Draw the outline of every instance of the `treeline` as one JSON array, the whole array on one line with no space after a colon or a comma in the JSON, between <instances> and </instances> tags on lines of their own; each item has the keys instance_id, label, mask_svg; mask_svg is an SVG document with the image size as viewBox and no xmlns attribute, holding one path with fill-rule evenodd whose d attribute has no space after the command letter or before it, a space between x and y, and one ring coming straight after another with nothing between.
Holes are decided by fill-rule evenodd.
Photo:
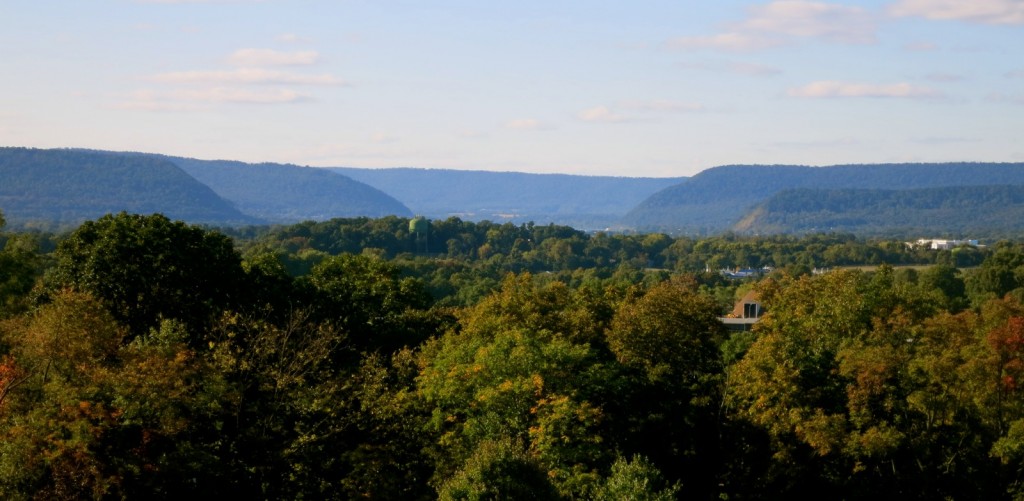
<instances>
[{"instance_id":1,"label":"treeline","mask_svg":"<svg viewBox=\"0 0 1024 501\"><path fill-rule=\"evenodd\" d=\"M443 221L432 224L429 234L409 234L409 221L400 218L340 220L226 234L164 218L120 213L86 223L61 239L53 253L32 248L32 236L5 234L0 265L0 496L6 499L206 498L219 496L265 499L756 499L807 496L830 498L1019 499L1024 478L1024 245L1011 243L944 253L835 235L762 239L722 236L704 240L672 239L663 235L589 235L564 227ZM769 311L752 332L729 333L718 319L728 297L754 289ZM769 276L740 284L703 272L707 255L755 266L787 262ZM897 257L927 266L809 274L800 261L827 255L862 265ZM964 272L953 266L962 253L978 265Z\"/></svg>"},{"instance_id":2,"label":"treeline","mask_svg":"<svg viewBox=\"0 0 1024 501\"><path fill-rule=\"evenodd\" d=\"M960 267L977 266L983 258L983 252L973 246L937 252L911 246L900 240L865 239L846 233L827 233L798 236L785 235L745 236L730 233L709 237L674 237L660 233L641 233L583 232L566 226L463 221L458 218L430 221L428 232L418 234L409 230L409 219L396 217L377 218L343 218L271 228L257 227L224 230L245 242L245 247L259 246L288 254L313 256L343 253L375 253L385 258L422 256L470 261L491 261L514 271L526 270L535 272L612 267L624 264L682 272L698 272L710 269L802 266L807 268L884 264L948 264Z\"/></svg>"}]
</instances>

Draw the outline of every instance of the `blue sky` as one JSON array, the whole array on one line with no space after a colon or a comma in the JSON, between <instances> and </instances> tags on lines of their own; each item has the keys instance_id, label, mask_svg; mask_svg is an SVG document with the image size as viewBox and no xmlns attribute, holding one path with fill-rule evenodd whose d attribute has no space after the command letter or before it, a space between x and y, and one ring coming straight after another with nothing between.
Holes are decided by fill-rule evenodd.
<instances>
[{"instance_id":1,"label":"blue sky","mask_svg":"<svg viewBox=\"0 0 1024 501\"><path fill-rule=\"evenodd\" d=\"M849 2L773 1L521 1L516 2L351 0L5 0L0 5L0 145L144 151L201 158L285 162L311 166L418 167L630 176L689 176L712 166L738 163L823 165L847 163L974 161L1024 161L1024 0L897 0Z\"/></svg>"}]
</instances>

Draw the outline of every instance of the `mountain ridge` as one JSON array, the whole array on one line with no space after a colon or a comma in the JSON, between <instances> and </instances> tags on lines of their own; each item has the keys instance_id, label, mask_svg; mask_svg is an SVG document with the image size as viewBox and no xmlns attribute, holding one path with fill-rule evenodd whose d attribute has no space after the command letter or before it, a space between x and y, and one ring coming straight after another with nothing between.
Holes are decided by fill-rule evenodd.
<instances>
[{"instance_id":1,"label":"mountain ridge","mask_svg":"<svg viewBox=\"0 0 1024 501\"><path fill-rule=\"evenodd\" d=\"M622 219L622 225L641 231L660 231L703 234L727 231L760 203L782 190L800 188L827 189L902 189L935 188L945 186L1024 185L1024 163L949 162L945 163L853 164L816 167L793 165L734 165L714 167L701 172L683 183L663 189L639 204Z\"/></svg>"},{"instance_id":2,"label":"mountain ridge","mask_svg":"<svg viewBox=\"0 0 1024 501\"><path fill-rule=\"evenodd\" d=\"M160 212L170 217L199 223L256 224L262 221L241 212L232 204L170 162L156 158L138 159L112 152L65 149L41 149L18 147L0 147L0 208L10 224L42 223L59 226L72 225L110 213L124 211L140 213Z\"/></svg>"}]
</instances>

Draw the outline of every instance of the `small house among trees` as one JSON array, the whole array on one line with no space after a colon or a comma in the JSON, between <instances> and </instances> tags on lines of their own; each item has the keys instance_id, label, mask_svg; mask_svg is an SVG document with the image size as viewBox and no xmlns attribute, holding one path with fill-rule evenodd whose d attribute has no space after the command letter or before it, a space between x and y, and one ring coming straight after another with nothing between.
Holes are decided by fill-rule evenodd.
<instances>
[{"instance_id":1,"label":"small house among trees","mask_svg":"<svg viewBox=\"0 0 1024 501\"><path fill-rule=\"evenodd\" d=\"M746 331L751 330L752 326L757 322L764 313L764 308L760 302L758 294L754 291L750 291L741 298L735 305L732 311L724 317L719 318L729 331Z\"/></svg>"}]
</instances>

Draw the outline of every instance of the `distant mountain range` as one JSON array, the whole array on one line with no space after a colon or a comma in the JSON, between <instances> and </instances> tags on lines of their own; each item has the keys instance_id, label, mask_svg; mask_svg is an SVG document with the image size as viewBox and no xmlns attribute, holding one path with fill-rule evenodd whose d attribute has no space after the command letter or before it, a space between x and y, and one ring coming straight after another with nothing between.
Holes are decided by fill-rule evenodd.
<instances>
[{"instance_id":1,"label":"distant mountain range","mask_svg":"<svg viewBox=\"0 0 1024 501\"><path fill-rule=\"evenodd\" d=\"M817 167L779 165L767 166L738 165L717 167L706 170L679 184L657 192L641 203L623 218L622 225L644 231L662 231L678 234L712 234L730 231L757 233L781 233L815 231L846 231L864 234L882 234L912 227L930 231L971 231L983 222L987 231L996 220L1004 231L1024 231L1024 219L1013 220L1012 214L1021 209L1014 198L1008 195L990 203L986 198L1001 192L993 187L1016 187L1024 185L1024 163L942 163L938 164L882 164ZM966 187L991 187L967 191ZM956 211L949 205L956 200ZM817 210L823 203L829 208Z\"/></svg>"},{"instance_id":2,"label":"distant mountain range","mask_svg":"<svg viewBox=\"0 0 1024 501\"><path fill-rule=\"evenodd\" d=\"M553 222L586 230L601 229L617 226L621 217L653 193L685 181L685 177L659 178L591 176L556 174L534 174L511 172L468 171L444 169L397 168L381 169L347 168L330 168L336 172L375 187L399 199L417 214L432 218L455 216L469 220L480 220L547 223Z\"/></svg>"},{"instance_id":3,"label":"distant mountain range","mask_svg":"<svg viewBox=\"0 0 1024 501\"><path fill-rule=\"evenodd\" d=\"M11 225L70 226L109 212L160 212L173 218L214 225L284 223L340 217L425 216L432 218L458 217L469 220L570 225L583 229L601 229L615 225L626 212L651 194L686 178L638 178L401 168L395 169L315 168L273 163L252 164L225 160L204 160L147 153L65 149L0 148L0 209Z\"/></svg>"},{"instance_id":4,"label":"distant mountain range","mask_svg":"<svg viewBox=\"0 0 1024 501\"><path fill-rule=\"evenodd\" d=\"M11 226L68 227L110 212L160 213L193 223L228 226L322 220L338 217L424 216L437 219L455 216L466 220L569 225L584 230L611 228L632 231L659 231L673 234L849 232L864 235L899 235L970 236L1024 233L1024 163L965 163L844 165L828 167L735 165L710 168L691 178L640 178L403 168L386 169L316 168L270 163L252 164L221 160L204 160L145 153L65 149L50 150L0 147L0 209Z\"/></svg>"}]
</instances>

